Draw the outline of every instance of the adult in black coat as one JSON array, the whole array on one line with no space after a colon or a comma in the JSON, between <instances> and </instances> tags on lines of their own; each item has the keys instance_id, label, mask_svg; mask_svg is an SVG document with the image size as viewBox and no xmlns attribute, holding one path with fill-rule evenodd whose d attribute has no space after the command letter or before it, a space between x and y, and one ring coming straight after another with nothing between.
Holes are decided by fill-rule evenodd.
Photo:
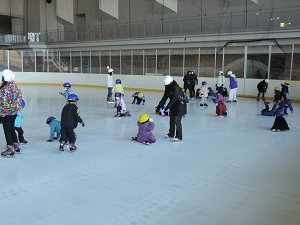
<instances>
[{"instance_id":1,"label":"adult in black coat","mask_svg":"<svg viewBox=\"0 0 300 225\"><path fill-rule=\"evenodd\" d=\"M173 138L173 141L181 141L182 139L182 126L181 121L183 116L187 113L187 109L186 102L184 99L184 94L182 90L179 86L178 84L171 76L167 75L168 76L165 76L163 80L163 84L165 85L165 90L164 94L157 107L156 108L156 113L158 113L160 109L164 107L165 102L169 99L169 103L167 105L164 109L166 112L169 108L170 112L169 133L165 136L168 137Z\"/></svg>"},{"instance_id":2,"label":"adult in black coat","mask_svg":"<svg viewBox=\"0 0 300 225\"><path fill-rule=\"evenodd\" d=\"M265 80L260 81L257 85L258 92L257 101L260 101L260 94L262 94L262 100L265 101L265 97L264 96L268 88L268 84L269 80L267 79L263 79Z\"/></svg>"}]
</instances>

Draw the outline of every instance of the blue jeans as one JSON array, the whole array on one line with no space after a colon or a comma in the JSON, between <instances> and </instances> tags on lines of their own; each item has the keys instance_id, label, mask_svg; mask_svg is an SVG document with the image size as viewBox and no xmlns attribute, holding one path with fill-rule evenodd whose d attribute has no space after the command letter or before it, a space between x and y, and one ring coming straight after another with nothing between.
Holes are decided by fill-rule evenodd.
<instances>
[{"instance_id":1,"label":"blue jeans","mask_svg":"<svg viewBox=\"0 0 300 225\"><path fill-rule=\"evenodd\" d=\"M112 87L108 87L107 101L112 99Z\"/></svg>"}]
</instances>

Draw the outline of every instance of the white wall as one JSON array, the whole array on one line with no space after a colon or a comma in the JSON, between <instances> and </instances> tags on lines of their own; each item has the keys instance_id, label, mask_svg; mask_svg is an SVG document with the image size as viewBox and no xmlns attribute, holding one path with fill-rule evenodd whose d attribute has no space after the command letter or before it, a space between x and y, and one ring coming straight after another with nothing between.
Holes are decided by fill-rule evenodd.
<instances>
[{"instance_id":1,"label":"white wall","mask_svg":"<svg viewBox=\"0 0 300 225\"><path fill-rule=\"evenodd\" d=\"M106 87L106 74L85 74L77 73L73 74L67 73L46 73L16 72L16 83L28 83L32 84L37 83L52 84L61 85L65 82L69 82L73 85L86 85L93 86ZM124 88L128 88L144 90L163 91L164 87L162 83L163 76L150 76L128 75L113 75L113 79L121 79ZM248 97L256 97L258 92L257 91L257 83L261 81L260 79L238 79L238 95ZM289 89L290 93L289 98L295 101L300 102L300 81L290 81ZM274 88L277 86L281 88L280 84L285 81L279 80L270 80L268 90L266 95L268 98L273 99L274 93ZM208 86L213 88L213 91L215 88L216 78L202 78L198 78L200 84L205 80L208 84ZM173 77L178 83L183 85L182 77ZM229 83L229 78L226 78L225 86L228 87Z\"/></svg>"}]
</instances>

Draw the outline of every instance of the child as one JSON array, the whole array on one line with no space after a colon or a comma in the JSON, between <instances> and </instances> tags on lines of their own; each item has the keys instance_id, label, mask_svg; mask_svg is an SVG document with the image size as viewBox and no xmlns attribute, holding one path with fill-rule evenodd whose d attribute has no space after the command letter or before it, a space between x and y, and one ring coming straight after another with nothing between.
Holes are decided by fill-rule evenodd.
<instances>
[{"instance_id":1,"label":"child","mask_svg":"<svg viewBox=\"0 0 300 225\"><path fill-rule=\"evenodd\" d=\"M274 92L274 101L272 102L279 103L277 102L281 101L281 95L280 88L279 87L275 87Z\"/></svg>"},{"instance_id":2,"label":"child","mask_svg":"<svg viewBox=\"0 0 300 225\"><path fill-rule=\"evenodd\" d=\"M289 108L292 114L293 112L293 108L291 100L287 99L288 100L283 100L280 102L279 103L279 107L277 108L280 108L284 110L284 115L288 115L287 110Z\"/></svg>"},{"instance_id":3,"label":"child","mask_svg":"<svg viewBox=\"0 0 300 225\"><path fill-rule=\"evenodd\" d=\"M107 83L107 87L108 91L107 96L107 100L109 103L113 102L112 97L113 81L113 80L112 76L114 71L113 69L108 67Z\"/></svg>"},{"instance_id":4,"label":"child","mask_svg":"<svg viewBox=\"0 0 300 225\"><path fill-rule=\"evenodd\" d=\"M71 88L71 84L69 82L65 82L63 85L63 86L65 89L65 91L63 92L59 92L59 94L65 97L66 101L67 104L68 102L68 98L70 94L74 94L74 91L69 88Z\"/></svg>"},{"instance_id":5,"label":"child","mask_svg":"<svg viewBox=\"0 0 300 225\"><path fill-rule=\"evenodd\" d=\"M119 79L118 78L115 82L115 84L112 90L112 94L113 93L117 94L115 93L121 93L122 96L124 96L124 91L123 87L121 83L121 80Z\"/></svg>"},{"instance_id":6,"label":"child","mask_svg":"<svg viewBox=\"0 0 300 225\"><path fill-rule=\"evenodd\" d=\"M178 84L178 86L182 89L184 97L184 100L187 102L185 103L189 103L189 100L187 95L184 91L184 89L181 84ZM191 98L191 100L194 100L194 98Z\"/></svg>"},{"instance_id":7,"label":"child","mask_svg":"<svg viewBox=\"0 0 300 225\"><path fill-rule=\"evenodd\" d=\"M133 101L132 104L135 104L135 101L137 105L140 105L142 103L143 106L145 102L145 97L143 93L141 92L136 92L131 96L133 97Z\"/></svg>"},{"instance_id":8,"label":"child","mask_svg":"<svg viewBox=\"0 0 300 225\"><path fill-rule=\"evenodd\" d=\"M61 124L59 120L56 120L56 118L52 116L48 118L47 117L46 124L48 124L50 127L50 139L46 141L48 142L52 142L55 140L53 139L58 139L60 137L61 131ZM56 137L55 135L56 133Z\"/></svg>"},{"instance_id":9,"label":"child","mask_svg":"<svg viewBox=\"0 0 300 225\"><path fill-rule=\"evenodd\" d=\"M215 93L214 92L211 88L212 87L208 87L208 96L214 96Z\"/></svg>"},{"instance_id":10,"label":"child","mask_svg":"<svg viewBox=\"0 0 300 225\"><path fill-rule=\"evenodd\" d=\"M217 98L214 101L214 102L216 105L216 115L219 117L226 117L227 115L227 108L225 104Z\"/></svg>"},{"instance_id":11,"label":"child","mask_svg":"<svg viewBox=\"0 0 300 225\"><path fill-rule=\"evenodd\" d=\"M120 92L116 92L118 93L115 93L115 99L116 99L115 103L114 108L117 108L117 114L113 117L120 117L129 116L129 117L131 116L129 112L127 111L126 110L126 106L124 101L122 97L122 94Z\"/></svg>"},{"instance_id":12,"label":"child","mask_svg":"<svg viewBox=\"0 0 300 225\"><path fill-rule=\"evenodd\" d=\"M200 99L200 88L197 88L196 93L196 99Z\"/></svg>"},{"instance_id":13,"label":"child","mask_svg":"<svg viewBox=\"0 0 300 225\"><path fill-rule=\"evenodd\" d=\"M222 94L224 98L225 97L228 97L228 91L226 87L224 87L223 90Z\"/></svg>"},{"instance_id":14,"label":"child","mask_svg":"<svg viewBox=\"0 0 300 225\"><path fill-rule=\"evenodd\" d=\"M286 95L289 94L289 90L288 85L291 83L288 82L284 82L286 83L281 84L281 88L282 86L281 91L281 98L283 98L284 100L288 100L287 99Z\"/></svg>"},{"instance_id":15,"label":"child","mask_svg":"<svg viewBox=\"0 0 300 225\"><path fill-rule=\"evenodd\" d=\"M284 110L280 109L281 110L276 110L276 117L273 125L271 129L271 131L285 131L289 130L289 127L286 121L283 116L284 112Z\"/></svg>"},{"instance_id":16,"label":"child","mask_svg":"<svg viewBox=\"0 0 300 225\"><path fill-rule=\"evenodd\" d=\"M207 104L208 90L206 86L206 84L207 84L205 80L204 82L203 80L202 85L200 89L200 93L201 101L200 106L208 106Z\"/></svg>"},{"instance_id":17,"label":"child","mask_svg":"<svg viewBox=\"0 0 300 225\"><path fill-rule=\"evenodd\" d=\"M25 102L23 99L21 102L21 107L18 112L17 115L16 119L15 120L14 127L18 134L18 137L19 143L23 144L27 144L28 143L24 138L24 132L21 126L22 126L22 121L24 117L25 116L23 112L23 108L25 107Z\"/></svg>"},{"instance_id":18,"label":"child","mask_svg":"<svg viewBox=\"0 0 300 225\"><path fill-rule=\"evenodd\" d=\"M267 79L265 79L261 81L257 84L258 95L257 97L257 101L260 101L260 94L262 94L262 100L265 101L265 97L264 96L268 88L268 86L269 80Z\"/></svg>"},{"instance_id":19,"label":"child","mask_svg":"<svg viewBox=\"0 0 300 225\"><path fill-rule=\"evenodd\" d=\"M170 110L169 109L165 110L166 106L167 106L167 102L165 102L163 107L159 110L157 114L161 115L162 117L169 116L170 112Z\"/></svg>"},{"instance_id":20,"label":"child","mask_svg":"<svg viewBox=\"0 0 300 225\"><path fill-rule=\"evenodd\" d=\"M68 98L68 104L66 104L63 108L61 115L61 136L59 149L60 151L64 151L64 146L68 140L70 144L70 151L73 152L77 150L77 147L75 146L76 138L74 131L74 130L80 122L84 128L85 124L80 116L79 110L76 104L79 99L77 95L75 94L70 94Z\"/></svg>"},{"instance_id":21,"label":"child","mask_svg":"<svg viewBox=\"0 0 300 225\"><path fill-rule=\"evenodd\" d=\"M274 116L274 115L276 108L278 105L277 103L274 104L271 110L269 110L269 102L264 102L265 106L265 110L264 108L261 112L261 115L266 116Z\"/></svg>"},{"instance_id":22,"label":"child","mask_svg":"<svg viewBox=\"0 0 300 225\"><path fill-rule=\"evenodd\" d=\"M151 131L155 128L155 125L152 118L150 118L148 114L141 114L139 117L137 124L138 128L139 128L138 131L137 137L132 137L133 142L135 139L136 141L144 144L149 145L156 142L156 138L154 136Z\"/></svg>"}]
</instances>

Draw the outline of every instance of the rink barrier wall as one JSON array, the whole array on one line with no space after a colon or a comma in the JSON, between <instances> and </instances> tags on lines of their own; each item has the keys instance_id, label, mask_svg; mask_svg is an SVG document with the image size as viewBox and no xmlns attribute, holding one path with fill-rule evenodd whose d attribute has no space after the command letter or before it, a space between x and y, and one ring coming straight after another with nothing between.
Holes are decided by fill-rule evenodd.
<instances>
[{"instance_id":1,"label":"rink barrier wall","mask_svg":"<svg viewBox=\"0 0 300 225\"><path fill-rule=\"evenodd\" d=\"M66 73L22 72L15 72L16 76L16 83L27 85L54 85L61 86L65 82L70 82L74 86L79 86L101 88L106 88L106 82L107 74L93 74L71 73ZM125 90L143 91L164 92L164 87L162 83L163 75L159 76L133 75L119 75L113 74L113 80L120 79ZM256 98L258 93L257 88L257 84L263 79L249 79L237 78L238 84L238 91L237 93L239 97ZM300 103L300 81L290 81L289 89L290 95L287 97L294 102ZM286 82L283 80L270 80L268 89L266 95L266 99L273 100L274 93L274 89L277 85L281 89L281 83ZM205 77L198 77L199 84L196 88L200 87L202 81L206 81L209 87L211 87L214 91L217 78ZM173 76L173 79L177 81L177 83L183 85L183 77L177 77ZM226 78L225 87L229 87L229 78Z\"/></svg>"}]
</instances>

